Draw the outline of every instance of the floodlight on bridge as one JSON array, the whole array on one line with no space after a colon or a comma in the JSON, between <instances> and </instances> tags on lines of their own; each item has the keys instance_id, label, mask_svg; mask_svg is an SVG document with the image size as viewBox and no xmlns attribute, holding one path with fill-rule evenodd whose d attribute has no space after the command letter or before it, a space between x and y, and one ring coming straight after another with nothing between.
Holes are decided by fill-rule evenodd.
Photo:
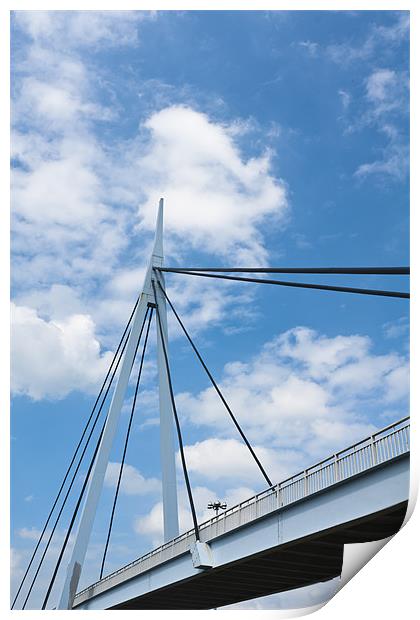
<instances>
[{"instance_id":1,"label":"floodlight on bridge","mask_svg":"<svg viewBox=\"0 0 420 620\"><path fill-rule=\"evenodd\" d=\"M223 510L227 508L227 504L225 503L223 503L218 500L217 501L209 503L208 504L207 508L210 509L212 509L216 511L216 516L217 516L220 509L222 509Z\"/></svg>"}]
</instances>

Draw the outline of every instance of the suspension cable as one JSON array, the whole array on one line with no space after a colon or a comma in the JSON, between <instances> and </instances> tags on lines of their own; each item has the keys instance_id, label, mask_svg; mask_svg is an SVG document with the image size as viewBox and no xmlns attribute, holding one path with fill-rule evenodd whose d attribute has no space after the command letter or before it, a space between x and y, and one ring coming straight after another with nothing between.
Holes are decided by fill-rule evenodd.
<instances>
[{"instance_id":1,"label":"suspension cable","mask_svg":"<svg viewBox=\"0 0 420 620\"><path fill-rule=\"evenodd\" d=\"M96 408L120 350L122 344L138 304L139 299L137 299L117 348L114 354L113 358L99 392L83 431L80 439L75 449L69 466L62 481L59 489L36 545L30 560L13 601L11 609L13 609L33 562L49 523L60 496L75 460L93 416ZM117 368L119 363L118 359Z\"/></svg>"},{"instance_id":2,"label":"suspension cable","mask_svg":"<svg viewBox=\"0 0 420 620\"><path fill-rule=\"evenodd\" d=\"M186 271L181 269L172 269L171 272L180 274L236 281L250 282L262 284L271 284L289 287L314 289L321 290L325 290L370 295L400 298L410 298L410 293L383 290L336 286L293 282L267 279L232 276L210 273Z\"/></svg>"},{"instance_id":3,"label":"suspension cable","mask_svg":"<svg viewBox=\"0 0 420 620\"><path fill-rule=\"evenodd\" d=\"M59 556L43 602L42 609L45 610L53 586L55 581L58 570L74 524L82 500L96 457L102 439L107 419L105 418L93 455L91 459L87 473L75 508L60 552Z\"/></svg>"},{"instance_id":4,"label":"suspension cable","mask_svg":"<svg viewBox=\"0 0 420 620\"><path fill-rule=\"evenodd\" d=\"M273 484L260 461L254 451L232 411L211 373L190 336L182 321L169 298L158 279L158 283L165 297L180 325L183 331L211 382L240 434L242 438L254 459L269 486L272 488Z\"/></svg>"},{"instance_id":5,"label":"suspension cable","mask_svg":"<svg viewBox=\"0 0 420 620\"><path fill-rule=\"evenodd\" d=\"M169 364L168 355L164 338L162 325L157 298L156 288L154 279L152 279L152 285L156 307L156 311L158 326L164 357L168 382L173 412L175 420L178 439L180 450L181 461L192 515L196 540L200 540L198 523L194 503L193 497L186 464L182 437L180 425L177 412L172 383Z\"/></svg>"},{"instance_id":6,"label":"suspension cable","mask_svg":"<svg viewBox=\"0 0 420 620\"><path fill-rule=\"evenodd\" d=\"M201 272L260 273L311 274L343 274L366 275L410 275L410 267L309 267L260 267L256 268L232 267L212 267L206 268L182 267L178 268L162 267L157 267L156 270L164 272L176 272L181 269L184 272Z\"/></svg>"},{"instance_id":7,"label":"suspension cable","mask_svg":"<svg viewBox=\"0 0 420 620\"><path fill-rule=\"evenodd\" d=\"M103 435L109 412L107 412L95 449L92 459L81 490L79 496L78 500L71 519L55 568L44 600L42 609L46 609L46 605L57 575L58 570L74 524L90 476ZM146 314L145 314L140 332L140 338L143 331L146 319ZM125 343L126 346L129 336L128 333ZM119 360L120 362L123 352L122 350ZM134 361L134 357L131 366L132 369ZM107 393L108 393L110 386L109 384ZM115 372L113 376L115 376Z\"/></svg>"},{"instance_id":8,"label":"suspension cable","mask_svg":"<svg viewBox=\"0 0 420 620\"><path fill-rule=\"evenodd\" d=\"M54 534L68 498L74 483L90 441L95 428L98 421L104 405L123 354L128 340L129 335L128 333L119 356L117 364L114 370L109 384L103 398L92 427L83 450L79 458L78 463L74 472L65 496L44 550L33 578L22 608L25 609L28 600L49 547Z\"/></svg>"},{"instance_id":9,"label":"suspension cable","mask_svg":"<svg viewBox=\"0 0 420 620\"><path fill-rule=\"evenodd\" d=\"M100 572L100 579L102 579L106 557L108 549L114 517L123 471L128 444L131 428L135 410L139 386L143 365L148 339L153 312L153 307L150 310L148 323L141 358L137 380L133 399L131 412L128 425L120 468L111 514L108 531L103 557ZM140 341L139 337L134 356L135 359Z\"/></svg>"}]
</instances>

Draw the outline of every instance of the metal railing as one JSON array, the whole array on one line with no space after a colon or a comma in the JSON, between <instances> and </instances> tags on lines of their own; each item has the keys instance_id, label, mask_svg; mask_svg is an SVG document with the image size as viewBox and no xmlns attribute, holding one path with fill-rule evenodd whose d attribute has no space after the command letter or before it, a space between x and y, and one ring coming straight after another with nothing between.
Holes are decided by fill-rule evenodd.
<instances>
[{"instance_id":1,"label":"metal railing","mask_svg":"<svg viewBox=\"0 0 420 620\"><path fill-rule=\"evenodd\" d=\"M327 458L272 487L234 506L203 523L199 527L201 541L206 542L281 508L287 506L381 464L401 456L409 451L409 438L410 418L406 417L384 428L365 439ZM112 580L114 585L130 577L146 571L172 558L189 551L191 544L195 542L195 530L190 530L144 555L138 559L110 574L77 594L75 601L76 605L79 598L88 598L87 593L100 584L104 586L104 590L112 586L106 582Z\"/></svg>"}]
</instances>

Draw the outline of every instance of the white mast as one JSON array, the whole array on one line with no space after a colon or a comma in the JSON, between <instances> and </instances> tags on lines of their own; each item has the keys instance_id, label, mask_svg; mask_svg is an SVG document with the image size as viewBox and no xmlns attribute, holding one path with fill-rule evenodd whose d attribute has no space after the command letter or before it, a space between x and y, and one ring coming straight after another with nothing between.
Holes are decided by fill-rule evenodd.
<instances>
[{"instance_id":1,"label":"white mast","mask_svg":"<svg viewBox=\"0 0 420 620\"><path fill-rule=\"evenodd\" d=\"M137 309L134 315L130 333L122 360L120 372L114 392L102 438L96 459L87 488L86 498L82 510L72 554L59 603L56 609L71 609L76 592L102 488L110 453L127 388L138 338L149 303L155 303L151 282L153 275L153 267L160 267L163 263L163 199L160 198L154 245L152 255L150 259ZM164 535L165 541L179 535L174 443L173 438L173 414L168 382L161 345L158 339L159 404L160 408L160 433L164 519ZM163 327L165 342L167 347L167 326L165 301L158 285L157 290L157 300Z\"/></svg>"}]
</instances>

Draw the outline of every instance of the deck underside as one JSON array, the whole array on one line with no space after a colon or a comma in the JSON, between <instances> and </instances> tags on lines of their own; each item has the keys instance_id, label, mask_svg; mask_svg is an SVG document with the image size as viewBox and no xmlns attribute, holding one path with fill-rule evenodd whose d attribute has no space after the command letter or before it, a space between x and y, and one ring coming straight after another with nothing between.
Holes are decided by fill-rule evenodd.
<instances>
[{"instance_id":1,"label":"deck underside","mask_svg":"<svg viewBox=\"0 0 420 620\"><path fill-rule=\"evenodd\" d=\"M302 587L329 580L341 574L344 544L379 540L390 536L399 530L403 522L408 502L403 502L395 506L299 540L270 549L257 555L249 556L241 560L199 573L192 577L119 604L111 609L210 609L238 602Z\"/></svg>"}]
</instances>

